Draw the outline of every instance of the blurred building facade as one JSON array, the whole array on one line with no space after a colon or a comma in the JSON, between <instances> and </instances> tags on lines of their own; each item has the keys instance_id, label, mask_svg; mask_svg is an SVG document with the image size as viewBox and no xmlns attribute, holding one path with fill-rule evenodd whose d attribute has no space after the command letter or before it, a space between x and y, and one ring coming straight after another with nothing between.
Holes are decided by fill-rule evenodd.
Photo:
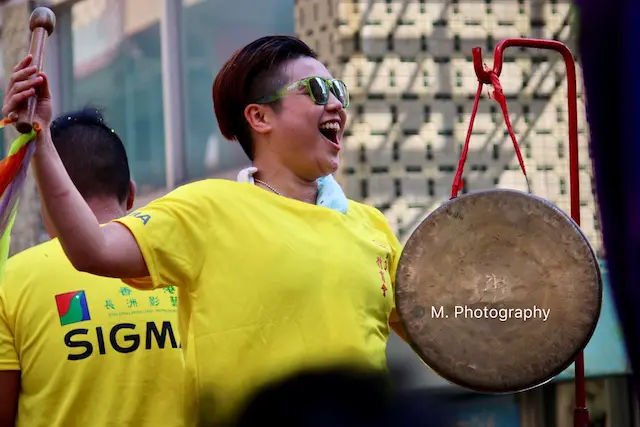
<instances>
[{"instance_id":1,"label":"blurred building facade","mask_svg":"<svg viewBox=\"0 0 640 427\"><path fill-rule=\"evenodd\" d=\"M246 157L238 145L220 138L211 100L211 85L216 72L233 51L261 35L279 33L293 34L293 0L238 0L231 3L221 0L44 0L31 3L32 7L43 5L51 7L57 15L57 27L48 44L45 66L53 85L57 113L87 106L102 108L110 124L121 135L129 153L134 176L142 195L157 193L184 182L237 169L246 164ZM179 164L172 164L175 153L181 157ZM169 148L174 156L165 155ZM167 53L163 63L163 48ZM178 93L166 93L176 89Z\"/></svg>"},{"instance_id":2,"label":"blurred building facade","mask_svg":"<svg viewBox=\"0 0 640 427\"><path fill-rule=\"evenodd\" d=\"M297 0L296 5L296 34L314 47L332 72L345 80L352 93L352 105L341 178L350 196L383 209L401 238L406 238L425 214L449 199L453 180L466 134L478 83L471 60L473 47L482 47L485 63L492 66L494 45L502 39L523 37L557 39L572 46L569 0L557 1L516 0L510 1L434 0L396 1ZM509 48L506 52L500 80L507 99L511 121L523 154L533 193L550 200L566 212L570 211L567 93L565 64L559 54L549 51ZM486 96L490 87L485 88L473 129L465 173L466 191L497 187L527 190L499 105ZM581 225L593 246L600 251L601 243L592 183L586 119L579 66L578 111Z\"/></svg>"},{"instance_id":3,"label":"blurred building facade","mask_svg":"<svg viewBox=\"0 0 640 427\"><path fill-rule=\"evenodd\" d=\"M502 0L411 0L399 1L377 0L62 0L10 0L10 4L47 5L57 13L57 28L47 47L46 68L53 86L56 114L89 105L103 109L110 124L121 135L129 153L141 205L182 183L210 176L234 178L236 171L248 163L240 147L221 138L215 119L210 95L212 81L223 62L239 47L265 34L297 34L313 47L333 74L344 79L353 95L340 179L349 197L379 207L403 242L422 218L450 197L451 185L466 133L477 84L471 61L471 48L481 47L488 65L496 42L508 37L556 38L571 45L568 1ZM547 52L507 49L501 78L514 128L523 153L533 192L569 211L567 99L564 64L558 55ZM465 172L465 192L493 186L527 190L497 102L486 98L486 89L477 114ZM518 396L474 397L461 412L472 425L517 426L565 426L571 415L571 383L557 382ZM589 406L597 414L608 413L608 426L631 426L630 408L625 408L624 356L612 372L595 371L589 387L594 390ZM592 193L587 127L579 78L580 185L582 229L596 249L601 249L595 201ZM393 335L388 350L390 363L409 365L414 375L410 387L427 391L464 393L423 366L404 343ZM607 323L594 346L619 349L619 341L605 341L610 335ZM573 378L570 369L561 381Z\"/></svg>"}]
</instances>

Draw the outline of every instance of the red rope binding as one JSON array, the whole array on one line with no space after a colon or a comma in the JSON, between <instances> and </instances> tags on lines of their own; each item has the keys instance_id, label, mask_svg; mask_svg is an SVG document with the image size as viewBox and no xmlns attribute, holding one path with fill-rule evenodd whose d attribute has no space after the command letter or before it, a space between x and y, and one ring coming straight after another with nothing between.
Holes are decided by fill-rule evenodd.
<instances>
[{"instance_id":1,"label":"red rope binding","mask_svg":"<svg viewBox=\"0 0 640 427\"><path fill-rule=\"evenodd\" d=\"M525 177L530 193L531 191L524 163L509 117L507 107L506 98L503 92L499 78L496 73L488 69L485 64L485 70L489 73L492 85L494 89L493 96L500 106L502 111L509 134L513 143L516 154L521 168ZM479 79L479 84L477 89L464 146L459 161L458 166L452 187L451 199L457 198L459 192L463 187L463 180L462 178L464 166L466 162L470 140L472 134L472 130L481 96L484 83Z\"/></svg>"}]
</instances>

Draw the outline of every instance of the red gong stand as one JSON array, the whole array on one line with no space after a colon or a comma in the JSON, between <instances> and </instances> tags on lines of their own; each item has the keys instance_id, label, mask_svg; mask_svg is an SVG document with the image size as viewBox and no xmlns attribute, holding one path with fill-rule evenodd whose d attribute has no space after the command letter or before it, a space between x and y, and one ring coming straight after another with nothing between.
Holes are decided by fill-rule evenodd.
<instances>
[{"instance_id":1,"label":"red gong stand","mask_svg":"<svg viewBox=\"0 0 640 427\"><path fill-rule=\"evenodd\" d=\"M483 85L487 84L494 86L494 97L501 106L508 129L521 167L526 177L526 170L508 116L505 98L499 81L499 77L502 69L504 50L508 47L521 47L554 50L562 55L566 66L568 85L569 156L570 168L570 215L576 224L580 224L579 178L578 146L576 73L574 58L571 52L567 46L557 41L521 38L501 40L495 47L493 70L486 67L482 61L482 52L479 47L472 50L474 67L479 83L466 140L460 159L457 172L452 186L452 198L456 197L462 186L462 173L467 154L470 137ZM582 350L575 360L575 396L574 427L589 427L589 414L586 405L586 399L584 369L584 355Z\"/></svg>"}]
</instances>

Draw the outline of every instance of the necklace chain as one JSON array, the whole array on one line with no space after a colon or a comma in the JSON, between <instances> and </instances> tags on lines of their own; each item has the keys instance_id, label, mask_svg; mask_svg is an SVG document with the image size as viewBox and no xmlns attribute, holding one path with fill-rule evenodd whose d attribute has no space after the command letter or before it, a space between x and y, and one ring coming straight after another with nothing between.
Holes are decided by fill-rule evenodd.
<instances>
[{"instance_id":1,"label":"necklace chain","mask_svg":"<svg viewBox=\"0 0 640 427\"><path fill-rule=\"evenodd\" d=\"M285 197L281 193L265 182L258 179L254 178L254 181L261 184L265 186L273 192L276 193L276 194Z\"/></svg>"}]
</instances>

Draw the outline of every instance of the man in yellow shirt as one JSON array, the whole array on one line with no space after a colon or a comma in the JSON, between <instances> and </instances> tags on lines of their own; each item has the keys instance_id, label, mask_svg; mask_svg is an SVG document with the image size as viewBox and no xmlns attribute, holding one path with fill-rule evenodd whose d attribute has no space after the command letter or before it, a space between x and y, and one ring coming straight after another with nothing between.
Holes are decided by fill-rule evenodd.
<instances>
[{"instance_id":1,"label":"man in yellow shirt","mask_svg":"<svg viewBox=\"0 0 640 427\"><path fill-rule=\"evenodd\" d=\"M125 427L183 427L182 399L183 364L177 327L177 289L170 286L147 292L134 289L116 279L94 276L77 271L68 260L58 240L54 239L14 255L8 262L0 286L0 426L35 427ZM71 178L101 224L123 216L133 205L135 188L131 180L125 148L116 133L107 127L99 111L87 109L58 118L51 126L52 139ZM48 226L51 236L54 230Z\"/></svg>"}]
</instances>

